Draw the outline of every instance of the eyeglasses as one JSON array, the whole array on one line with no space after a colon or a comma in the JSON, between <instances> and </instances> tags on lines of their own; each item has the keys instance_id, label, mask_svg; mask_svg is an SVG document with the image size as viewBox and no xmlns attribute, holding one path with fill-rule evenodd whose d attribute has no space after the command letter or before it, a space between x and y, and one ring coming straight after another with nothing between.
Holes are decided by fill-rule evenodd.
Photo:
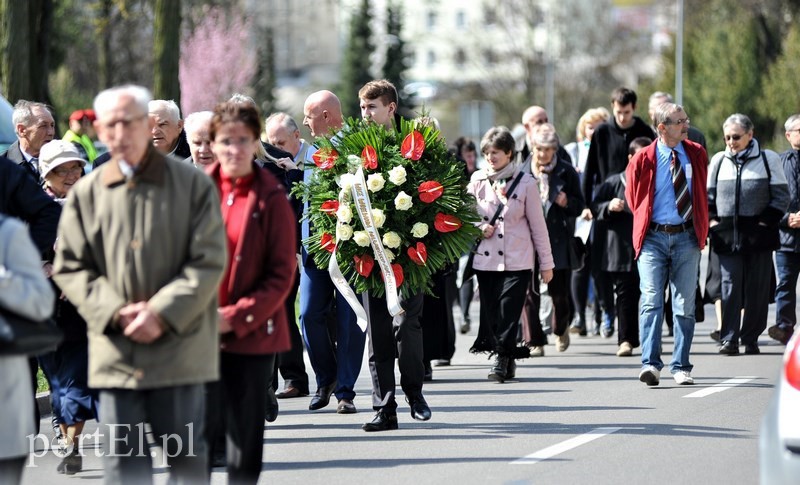
<instances>
[{"instance_id":1,"label":"eyeglasses","mask_svg":"<svg viewBox=\"0 0 800 485\"><path fill-rule=\"evenodd\" d=\"M736 134L734 135L724 135L725 142L726 141L738 141L745 135Z\"/></svg>"},{"instance_id":2,"label":"eyeglasses","mask_svg":"<svg viewBox=\"0 0 800 485\"><path fill-rule=\"evenodd\" d=\"M677 125L690 124L690 118L687 117L687 118L676 120L667 119L664 123L666 125L673 125L671 124Z\"/></svg>"},{"instance_id":3,"label":"eyeglasses","mask_svg":"<svg viewBox=\"0 0 800 485\"><path fill-rule=\"evenodd\" d=\"M107 122L101 124L106 129L110 131L115 129L118 124L122 125L123 129L127 129L131 127L134 122L140 121L148 117L147 113L142 115L124 118Z\"/></svg>"},{"instance_id":4,"label":"eyeglasses","mask_svg":"<svg viewBox=\"0 0 800 485\"><path fill-rule=\"evenodd\" d=\"M800 134L800 128L798 128L796 129L786 130L787 133L795 132L799 132Z\"/></svg>"},{"instance_id":5,"label":"eyeglasses","mask_svg":"<svg viewBox=\"0 0 800 485\"><path fill-rule=\"evenodd\" d=\"M81 174L83 171L83 167L79 166L70 168L68 167L58 167L53 169L52 172L60 177L64 177L71 174Z\"/></svg>"}]
</instances>

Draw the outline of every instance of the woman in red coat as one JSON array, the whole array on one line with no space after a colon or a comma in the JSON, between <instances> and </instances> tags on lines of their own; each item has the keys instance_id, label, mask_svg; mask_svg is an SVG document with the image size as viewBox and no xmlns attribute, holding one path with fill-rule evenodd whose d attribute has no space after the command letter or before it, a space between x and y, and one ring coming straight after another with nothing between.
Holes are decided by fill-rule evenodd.
<instances>
[{"instance_id":1,"label":"woman in red coat","mask_svg":"<svg viewBox=\"0 0 800 485\"><path fill-rule=\"evenodd\" d=\"M296 242L295 220L284 189L273 176L255 164L253 158L262 128L260 113L253 107L227 102L215 107L210 129L211 147L218 161L207 169L219 189L222 214L226 229L228 246L228 266L219 287L220 381L210 386L208 397L209 435L212 446L215 431L225 430L229 483L256 483L262 466L263 430L267 404L267 390L271 386L275 355L291 348L284 302L291 288L296 266L295 250Z\"/></svg>"}]
</instances>

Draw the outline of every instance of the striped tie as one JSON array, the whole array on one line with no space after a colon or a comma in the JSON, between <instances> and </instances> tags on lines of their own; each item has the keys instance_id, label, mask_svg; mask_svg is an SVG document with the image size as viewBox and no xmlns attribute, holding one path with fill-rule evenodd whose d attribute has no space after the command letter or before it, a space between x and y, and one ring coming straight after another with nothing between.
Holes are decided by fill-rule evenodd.
<instances>
[{"instance_id":1,"label":"striped tie","mask_svg":"<svg viewBox=\"0 0 800 485\"><path fill-rule=\"evenodd\" d=\"M683 169L682 168L676 151L672 149L671 167L671 171L677 211L684 221L691 219L692 207L691 197L688 188L687 180Z\"/></svg>"}]
</instances>

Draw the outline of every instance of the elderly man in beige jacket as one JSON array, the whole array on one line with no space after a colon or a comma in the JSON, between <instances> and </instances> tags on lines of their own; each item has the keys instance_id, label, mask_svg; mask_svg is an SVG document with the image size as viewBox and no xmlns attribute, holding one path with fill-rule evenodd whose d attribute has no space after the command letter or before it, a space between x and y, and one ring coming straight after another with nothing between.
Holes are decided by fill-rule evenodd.
<instances>
[{"instance_id":1,"label":"elderly man in beige jacket","mask_svg":"<svg viewBox=\"0 0 800 485\"><path fill-rule=\"evenodd\" d=\"M210 178L192 166L169 159L152 147L148 114L149 91L137 86L123 86L101 92L94 100L98 136L109 147L112 160L76 183L65 205L60 222L54 279L87 322L89 337L89 385L100 390L100 413L106 483L151 483L152 465L143 430L148 421L168 461L172 482L195 483L207 481L207 460L203 426L204 404L203 383L218 379L217 289L226 261L225 237L218 195Z\"/></svg>"}]
</instances>

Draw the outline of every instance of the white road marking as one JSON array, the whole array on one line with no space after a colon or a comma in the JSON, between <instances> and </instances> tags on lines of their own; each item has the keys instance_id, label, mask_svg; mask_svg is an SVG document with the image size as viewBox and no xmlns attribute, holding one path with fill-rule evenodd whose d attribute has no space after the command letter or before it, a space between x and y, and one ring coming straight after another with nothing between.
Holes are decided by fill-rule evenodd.
<instances>
[{"instance_id":1,"label":"white road marking","mask_svg":"<svg viewBox=\"0 0 800 485\"><path fill-rule=\"evenodd\" d=\"M611 434L623 428L618 427L601 427L591 431L538 451L517 460L510 462L511 465L518 465L533 464L546 460L607 435Z\"/></svg>"},{"instance_id":2,"label":"white road marking","mask_svg":"<svg viewBox=\"0 0 800 485\"><path fill-rule=\"evenodd\" d=\"M700 398L727 390L746 383L758 378L755 376L744 376L730 379L684 396L686 398Z\"/></svg>"}]
</instances>

